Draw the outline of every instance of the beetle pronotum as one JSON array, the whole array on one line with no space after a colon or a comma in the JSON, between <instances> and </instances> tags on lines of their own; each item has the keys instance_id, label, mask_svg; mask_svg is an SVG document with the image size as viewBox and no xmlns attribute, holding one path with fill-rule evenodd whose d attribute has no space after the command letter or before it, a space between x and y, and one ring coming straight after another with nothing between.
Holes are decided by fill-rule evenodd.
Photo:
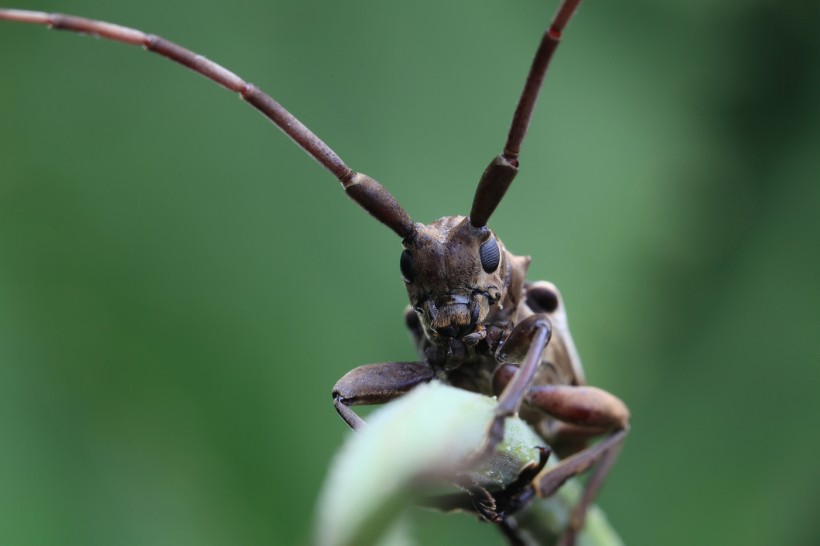
<instances>
[{"instance_id":1,"label":"beetle pronotum","mask_svg":"<svg viewBox=\"0 0 820 546\"><path fill-rule=\"evenodd\" d=\"M336 408L351 428L363 425L361 419L350 409L352 405L383 402L435 377L478 392L499 394L497 416L489 430L484 452L494 449L503 436L504 420L521 409L555 449L569 458L535 478L532 487L537 494L547 497L571 477L594 466L594 472L564 540L571 543L625 435L628 424L628 411L616 397L587 385L568 329L561 296L550 282L525 283L529 259L510 254L486 225L518 171L518 158L542 82L553 53L580 0L564 0L542 40L502 152L490 164L481 179L469 216L446 217L429 225L414 223L389 192L373 179L356 172L277 102L229 71L170 42L129 28L75 17L15 10L0 10L0 18L89 33L143 47L180 62L233 91L265 115L339 180L348 196L403 239L404 248L399 265L410 296L411 310L406 317L421 352L421 360L412 363L388 362L355 369L340 380L333 391ZM481 514L506 526L511 520L508 514ZM607 434L601 442L587 448L586 438Z\"/></svg>"}]
</instances>

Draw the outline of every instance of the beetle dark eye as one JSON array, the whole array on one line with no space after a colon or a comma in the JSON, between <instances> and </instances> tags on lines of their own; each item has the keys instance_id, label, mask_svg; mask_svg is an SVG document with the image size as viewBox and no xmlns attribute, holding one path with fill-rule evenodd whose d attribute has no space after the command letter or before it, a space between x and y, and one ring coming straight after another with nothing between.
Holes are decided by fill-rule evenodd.
<instances>
[{"instance_id":1,"label":"beetle dark eye","mask_svg":"<svg viewBox=\"0 0 820 546\"><path fill-rule=\"evenodd\" d=\"M413 264L413 260L412 256L408 250L404 250L401 255L400 262L400 268L403 278L406 283L411 283L414 278Z\"/></svg>"},{"instance_id":2,"label":"beetle dark eye","mask_svg":"<svg viewBox=\"0 0 820 546\"><path fill-rule=\"evenodd\" d=\"M482 266L485 272L490 273L494 272L498 267L500 259L500 253L498 245L494 237L491 237L481 244L479 253Z\"/></svg>"}]
</instances>

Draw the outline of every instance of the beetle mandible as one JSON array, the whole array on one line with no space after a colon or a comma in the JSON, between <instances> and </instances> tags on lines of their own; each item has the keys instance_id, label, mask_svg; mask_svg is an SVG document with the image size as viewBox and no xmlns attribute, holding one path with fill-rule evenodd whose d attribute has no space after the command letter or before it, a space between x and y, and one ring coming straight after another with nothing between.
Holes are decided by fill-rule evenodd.
<instances>
[{"instance_id":1,"label":"beetle mandible","mask_svg":"<svg viewBox=\"0 0 820 546\"><path fill-rule=\"evenodd\" d=\"M569 331L563 300L555 285L544 281L528 282L525 275L531 258L512 255L487 224L518 171L520 150L552 55L580 0L563 0L537 49L502 152L490 162L479 181L469 216L447 216L427 225L416 223L379 182L348 167L326 144L270 96L223 67L165 39L123 26L71 16L0 8L0 19L45 25L53 28L80 32L143 47L182 64L236 93L269 119L339 180L348 196L403 239L400 268L411 304L404 316L420 354L419 362L385 362L358 367L341 378L332 390L335 408L351 428L360 428L365 422L352 411L354 405L384 403L433 378L473 391L498 396L495 417L488 430L485 444L477 456L491 452L504 437L504 419L519 412L544 438L554 452L565 458L557 465L539 472L526 486L535 494L547 498L572 476L593 469L564 537L564 544L572 544L586 514L618 452L628 431L629 411L617 397L586 384L581 364ZM504 524L506 514L486 514L482 516ZM588 446L588 440L601 436L602 441Z\"/></svg>"}]
</instances>

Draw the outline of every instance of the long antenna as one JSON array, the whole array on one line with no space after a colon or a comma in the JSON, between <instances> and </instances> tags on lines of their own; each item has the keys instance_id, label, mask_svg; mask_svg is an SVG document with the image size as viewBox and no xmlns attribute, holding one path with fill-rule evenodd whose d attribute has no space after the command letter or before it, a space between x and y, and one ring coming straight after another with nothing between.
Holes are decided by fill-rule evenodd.
<instances>
[{"instance_id":1,"label":"long antenna","mask_svg":"<svg viewBox=\"0 0 820 546\"><path fill-rule=\"evenodd\" d=\"M241 98L264 115L306 152L339 180L348 195L374 217L389 227L401 237L408 237L414 229L412 220L391 194L379 183L366 175L355 172L326 144L306 126L270 96L222 66L181 46L154 35L146 34L142 31L106 22L67 15L24 10L0 9L0 19L42 25L55 29L73 31L133 45L138 45L178 63L230 90L240 94Z\"/></svg>"},{"instance_id":2,"label":"long antenna","mask_svg":"<svg viewBox=\"0 0 820 546\"><path fill-rule=\"evenodd\" d=\"M581 0L564 0L555 15L549 28L543 36L528 74L525 85L516 108L503 152L493 160L484 172L477 188L470 215L471 224L476 227L484 226L505 194L518 171L520 148L525 136L551 59L560 42L564 30Z\"/></svg>"}]
</instances>

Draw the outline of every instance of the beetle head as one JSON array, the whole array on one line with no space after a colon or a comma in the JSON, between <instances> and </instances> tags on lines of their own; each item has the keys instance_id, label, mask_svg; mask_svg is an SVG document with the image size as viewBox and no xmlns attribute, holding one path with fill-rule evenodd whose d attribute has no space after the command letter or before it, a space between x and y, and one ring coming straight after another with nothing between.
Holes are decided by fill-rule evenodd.
<instances>
[{"instance_id":1,"label":"beetle head","mask_svg":"<svg viewBox=\"0 0 820 546\"><path fill-rule=\"evenodd\" d=\"M464 216L448 216L428 225L416 224L412 235L404 239L404 248L400 261L400 268L407 288L411 306L418 313L427 336L434 342L444 343L476 333L493 309L503 302L510 280L510 259L502 244L487 226L476 227Z\"/></svg>"}]
</instances>

